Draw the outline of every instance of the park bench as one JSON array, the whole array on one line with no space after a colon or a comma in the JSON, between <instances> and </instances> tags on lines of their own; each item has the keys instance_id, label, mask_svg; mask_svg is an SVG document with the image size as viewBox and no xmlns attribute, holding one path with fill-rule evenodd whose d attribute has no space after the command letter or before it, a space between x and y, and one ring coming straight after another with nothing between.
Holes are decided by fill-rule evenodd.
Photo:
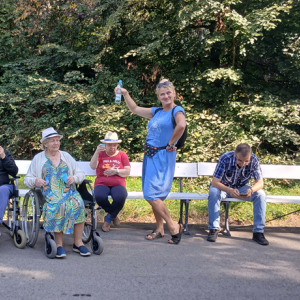
<instances>
[{"instance_id":1,"label":"park bench","mask_svg":"<svg viewBox=\"0 0 300 300\"><path fill-rule=\"evenodd\" d=\"M261 167L263 175L265 179L300 179L300 166L288 165L263 165L262 163ZM266 199L268 203L300 203L300 196L271 195L267 195ZM230 236L229 224L228 220L229 216L229 210L230 202L250 202L250 200L244 199L226 198L223 202L225 209L225 229L224 234ZM204 162L206 163L198 163L197 170L198 168L198 176L213 176L214 171L216 167L217 163L210 163ZM202 199L208 199L208 194L206 194L206 197Z\"/></svg>"},{"instance_id":2,"label":"park bench","mask_svg":"<svg viewBox=\"0 0 300 300\"><path fill-rule=\"evenodd\" d=\"M183 178L193 178L197 177L197 163L176 163L175 172L174 178L175 177L180 179L180 187L179 192L170 192L166 199L176 199L180 200L180 218L179 222L183 224L183 214L185 211L184 222L185 230L185 234L189 234L188 227L188 213L189 201L194 200L199 200L203 198L203 195L196 193L183 193ZM142 177L142 162L131 162L131 170L130 177ZM96 171L91 169L88 161L77 161L78 164L81 170L85 172L86 176L96 176ZM19 169L18 175L25 175L28 169L31 162L30 160L16 160L16 163ZM143 192L131 191L128 194L127 199L144 199ZM30 190L26 189L19 189L19 195L23 197Z\"/></svg>"},{"instance_id":3,"label":"park bench","mask_svg":"<svg viewBox=\"0 0 300 300\"><path fill-rule=\"evenodd\" d=\"M185 234L189 234L188 227L188 220L189 204L191 200L208 200L208 193L187 193L183 192L183 178L195 178L199 176L208 176L212 177L217 163L176 163L174 178L175 177L180 179L180 185L179 192L173 192L168 195L166 199L176 199L180 200L180 223L184 224ZM261 165L264 178L273 179L300 179L300 166L286 165ZM271 195L267 195L267 202L274 203L300 203L300 196ZM229 216L229 208L231 202L238 202L249 201L251 200L244 199L226 198L223 202L225 209L225 227L224 234L230 235L229 224L228 220ZM131 172L130 177L142 177L142 163L138 162L131 162ZM30 160L16 160L16 163L19 169L19 175L25 175L31 162ZM96 171L91 169L89 166L89 162L78 161L79 167L84 171L87 176L96 176ZM127 199L143 199L143 192L129 191ZM28 189L20 189L20 196L24 196L28 191ZM183 212L184 214L184 223L183 222Z\"/></svg>"}]
</instances>

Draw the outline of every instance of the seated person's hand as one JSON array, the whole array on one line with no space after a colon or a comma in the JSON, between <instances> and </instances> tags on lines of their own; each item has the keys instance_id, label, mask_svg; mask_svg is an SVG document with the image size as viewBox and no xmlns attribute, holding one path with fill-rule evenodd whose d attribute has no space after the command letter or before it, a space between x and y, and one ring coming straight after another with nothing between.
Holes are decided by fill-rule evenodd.
<instances>
[{"instance_id":1,"label":"seated person's hand","mask_svg":"<svg viewBox=\"0 0 300 300\"><path fill-rule=\"evenodd\" d=\"M247 196L242 197L244 198L250 198L252 195L252 190L249 188L246 192Z\"/></svg>"},{"instance_id":2,"label":"seated person's hand","mask_svg":"<svg viewBox=\"0 0 300 300\"><path fill-rule=\"evenodd\" d=\"M230 194L231 197L234 198L239 198L240 196L240 194L238 190L236 189L231 189Z\"/></svg>"},{"instance_id":3,"label":"seated person's hand","mask_svg":"<svg viewBox=\"0 0 300 300\"><path fill-rule=\"evenodd\" d=\"M69 177L68 175L67 181L67 185L70 185L74 183L75 181L74 177L70 175Z\"/></svg>"},{"instance_id":4,"label":"seated person's hand","mask_svg":"<svg viewBox=\"0 0 300 300\"><path fill-rule=\"evenodd\" d=\"M99 153L103 151L105 151L105 147L101 144L99 144L96 149L96 152Z\"/></svg>"},{"instance_id":5,"label":"seated person's hand","mask_svg":"<svg viewBox=\"0 0 300 300\"><path fill-rule=\"evenodd\" d=\"M243 194L240 194L239 198L247 199L251 197L252 193L252 191L253 190L249 189ZM245 194L247 195L244 195Z\"/></svg>"},{"instance_id":6,"label":"seated person's hand","mask_svg":"<svg viewBox=\"0 0 300 300\"><path fill-rule=\"evenodd\" d=\"M104 176L108 176L106 177L111 176L118 174L117 173L117 169L115 168L111 168L109 169L108 169L103 172Z\"/></svg>"},{"instance_id":7,"label":"seated person's hand","mask_svg":"<svg viewBox=\"0 0 300 300\"><path fill-rule=\"evenodd\" d=\"M36 178L35 181L35 185L38 189L39 188L43 187L46 183L46 181L45 181L41 178Z\"/></svg>"},{"instance_id":8,"label":"seated person's hand","mask_svg":"<svg viewBox=\"0 0 300 300\"><path fill-rule=\"evenodd\" d=\"M0 156L3 160L5 158L5 154L4 150L0 145Z\"/></svg>"}]
</instances>

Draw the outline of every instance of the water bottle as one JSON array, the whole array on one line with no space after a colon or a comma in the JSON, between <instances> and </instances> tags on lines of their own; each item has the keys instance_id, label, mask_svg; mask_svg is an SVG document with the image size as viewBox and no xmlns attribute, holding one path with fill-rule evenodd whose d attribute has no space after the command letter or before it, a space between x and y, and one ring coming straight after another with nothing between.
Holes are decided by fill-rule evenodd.
<instances>
[{"instance_id":1,"label":"water bottle","mask_svg":"<svg viewBox=\"0 0 300 300\"><path fill-rule=\"evenodd\" d=\"M122 94L121 93L121 89L120 89L122 86L122 80L119 80L119 82L117 86L117 94L115 96L115 102L116 104L120 104L121 102L121 98Z\"/></svg>"},{"instance_id":2,"label":"water bottle","mask_svg":"<svg viewBox=\"0 0 300 300\"><path fill-rule=\"evenodd\" d=\"M99 145L102 145L105 149L105 144L103 143L99 143Z\"/></svg>"}]
</instances>

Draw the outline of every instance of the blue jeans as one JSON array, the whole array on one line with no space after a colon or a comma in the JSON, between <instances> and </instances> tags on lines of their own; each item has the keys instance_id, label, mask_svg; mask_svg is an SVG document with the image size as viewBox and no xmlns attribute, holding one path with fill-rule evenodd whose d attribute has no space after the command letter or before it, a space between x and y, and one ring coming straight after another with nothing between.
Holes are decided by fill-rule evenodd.
<instances>
[{"instance_id":1,"label":"blue jeans","mask_svg":"<svg viewBox=\"0 0 300 300\"><path fill-rule=\"evenodd\" d=\"M208 199L209 221L208 229L220 229L220 206L221 200L227 198L231 198L230 194L225 193L227 192L222 191L215 187L210 186L209 194ZM265 193L262 189L252 194L250 199L253 203L253 211L254 219L253 232L264 232L265 223L266 203L266 197ZM244 186L238 189L240 193L245 193L250 188L249 184Z\"/></svg>"},{"instance_id":2,"label":"blue jeans","mask_svg":"<svg viewBox=\"0 0 300 300\"><path fill-rule=\"evenodd\" d=\"M0 186L0 224L2 224L3 217L9 200L10 195L13 193L13 186L8 184L5 184Z\"/></svg>"}]
</instances>

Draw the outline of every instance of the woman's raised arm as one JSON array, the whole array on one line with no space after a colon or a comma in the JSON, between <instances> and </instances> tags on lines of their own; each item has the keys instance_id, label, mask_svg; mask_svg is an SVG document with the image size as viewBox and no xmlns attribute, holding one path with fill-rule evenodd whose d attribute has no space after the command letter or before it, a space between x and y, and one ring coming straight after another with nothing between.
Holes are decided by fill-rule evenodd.
<instances>
[{"instance_id":1,"label":"woman's raised arm","mask_svg":"<svg viewBox=\"0 0 300 300\"><path fill-rule=\"evenodd\" d=\"M137 106L136 104L129 94L129 93L126 89L122 88L121 87L121 92L130 111L135 114L139 115L139 116L151 119L153 117L151 108L146 108ZM117 92L117 86L115 89L115 95Z\"/></svg>"}]
</instances>

